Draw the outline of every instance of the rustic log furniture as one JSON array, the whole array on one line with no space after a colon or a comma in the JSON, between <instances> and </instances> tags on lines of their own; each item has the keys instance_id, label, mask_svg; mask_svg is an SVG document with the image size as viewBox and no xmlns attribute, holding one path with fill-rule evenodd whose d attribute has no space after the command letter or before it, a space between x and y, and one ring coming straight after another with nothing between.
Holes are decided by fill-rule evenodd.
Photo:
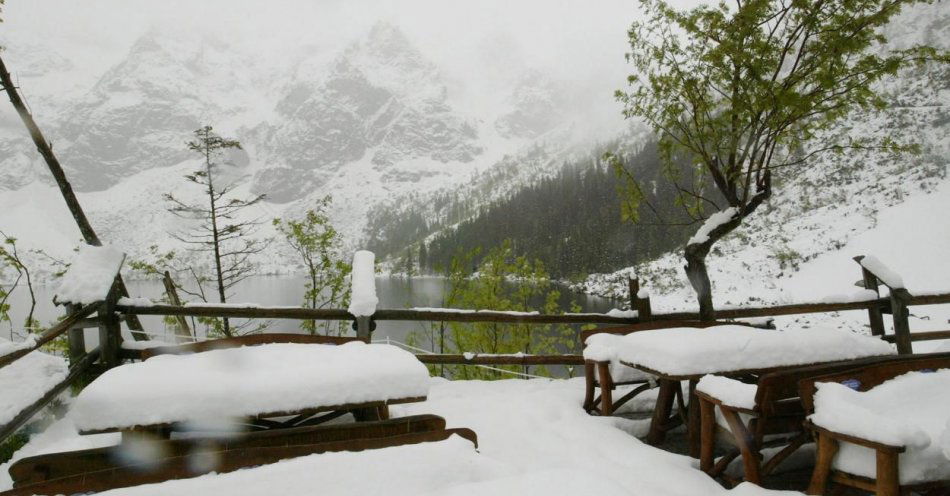
<instances>
[{"instance_id":1,"label":"rustic log furniture","mask_svg":"<svg viewBox=\"0 0 950 496\"><path fill-rule=\"evenodd\" d=\"M610 416L616 410L639 394L656 386L650 375L628 367L617 367L609 361L585 359L585 397L583 405L585 411L591 414ZM693 327L702 328L734 322L687 320L657 320L626 326L605 327L586 330L581 332L581 344L585 347L588 337L597 334L625 335L636 332L677 327ZM637 386L622 397L614 401L612 392L619 386L631 386ZM682 405L682 396L678 389L674 392ZM598 388L601 395L595 394ZM668 400L673 401L672 395Z\"/></svg>"},{"instance_id":2,"label":"rustic log furniture","mask_svg":"<svg viewBox=\"0 0 950 496\"><path fill-rule=\"evenodd\" d=\"M701 449L699 402L695 393L696 385L701 377L708 374L722 375L737 378L753 378L790 367L889 354L894 352L868 352L851 348L845 349L821 349L824 359L816 360L809 356L799 356L783 352L801 343L801 337L788 332L760 329L762 340L753 335L741 346L730 344L720 339L719 330L731 329L735 326L718 326L704 329L676 328L657 330L643 335L643 340L676 336L671 342L670 356L663 356L663 351L654 347L651 356L635 361L619 357L622 364L654 375L659 385L658 397L647 439L648 444L657 445L663 442L668 431L680 424L679 415L671 417L672 406L676 393L681 387L681 382L688 381L688 397L686 417L689 451L690 457L699 458ZM757 365L753 367L730 365L735 357L743 356L749 347L756 347L757 343L765 343L772 348L784 351L774 357L768 355L756 356ZM690 374L665 368L670 363L688 363L691 367ZM636 348L641 335L635 334L626 337L630 348ZM687 349L679 339L690 343ZM865 337L874 342L879 342L877 338Z\"/></svg>"},{"instance_id":3,"label":"rustic log furniture","mask_svg":"<svg viewBox=\"0 0 950 496\"><path fill-rule=\"evenodd\" d=\"M700 404L701 426L701 441L700 468L712 477L725 477L724 472L730 462L741 454L743 462L745 481L760 484L762 479L775 470L778 465L808 441L810 437L804 428L805 410L799 398L799 382L807 378L835 373L864 366L905 359L901 356L884 356L792 367L760 375L754 384L755 391L754 406L750 408L736 405L700 389L696 393ZM725 440L734 447L716 463L713 458L716 440ZM783 448L767 460L763 457L762 450L774 447Z\"/></svg>"},{"instance_id":4,"label":"rustic log furniture","mask_svg":"<svg viewBox=\"0 0 950 496\"><path fill-rule=\"evenodd\" d=\"M356 451L444 440L456 434L478 445L475 432L464 428L446 429L444 418L432 415L419 415L401 418L389 418L388 404L426 400L423 396L333 405L323 405L292 411L269 412L244 419L236 431L232 425L195 426L184 421L81 430L81 435L122 431L122 442L116 446L42 455L19 460L9 469L15 488L0 495L7 496L41 493L67 493L96 491L195 476L210 472L229 472L240 468L276 462L287 458L334 451ZM279 343L339 344L364 340L292 334L261 334L143 350L142 357L148 359L161 354L188 354L220 349ZM357 423L319 425L347 413L352 413ZM160 454L145 460L134 453L141 453L144 445L147 452ZM172 440L172 432L188 430L188 436ZM195 464L201 456L214 461L210 464Z\"/></svg>"},{"instance_id":5,"label":"rustic log furniture","mask_svg":"<svg viewBox=\"0 0 950 496\"><path fill-rule=\"evenodd\" d=\"M170 440L156 439L139 440L139 450L146 442L148 451L161 454L157 457L145 459L129 455L123 445L34 456L22 459L13 464L9 471L14 483L13 490L0 492L0 496L23 496L35 494L83 493L191 477L211 472L224 473L252 466L274 463L283 459L320 453L364 450L440 441L457 434L477 446L477 436L473 431L463 428L445 429L445 419L434 415L417 415L401 418L370 422L301 427L248 433L233 437L190 438ZM213 463L195 463L209 459Z\"/></svg>"},{"instance_id":6,"label":"rustic log furniture","mask_svg":"<svg viewBox=\"0 0 950 496\"><path fill-rule=\"evenodd\" d=\"M903 484L899 473L900 457L906 450L906 446L895 446L829 430L807 421L805 426L812 431L817 441L816 465L807 492L809 494L823 494L829 484L853 487L883 496L896 496L916 492L925 494L944 495L950 494L950 480L932 480ZM800 395L807 413L815 412L814 398L818 383L832 382L845 384L858 391L867 391L893 378L914 371L924 371L950 368L950 353L904 355L898 360L869 365L842 372L804 379L799 383ZM835 467L835 460L842 444L851 444L874 450L876 459L876 477L872 478L842 471ZM891 419L899 422L903 419Z\"/></svg>"}]
</instances>

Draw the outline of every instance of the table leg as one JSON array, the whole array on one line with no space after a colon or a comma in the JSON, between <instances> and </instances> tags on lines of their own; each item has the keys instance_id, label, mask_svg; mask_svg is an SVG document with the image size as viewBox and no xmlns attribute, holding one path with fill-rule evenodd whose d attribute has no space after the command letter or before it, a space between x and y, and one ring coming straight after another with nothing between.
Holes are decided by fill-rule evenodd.
<instances>
[{"instance_id":1,"label":"table leg","mask_svg":"<svg viewBox=\"0 0 950 496\"><path fill-rule=\"evenodd\" d=\"M689 447L689 456L696 458L700 458L701 444L701 421L699 400L695 393L695 390L698 380L689 380L688 413L688 421L687 428Z\"/></svg>"},{"instance_id":2,"label":"table leg","mask_svg":"<svg viewBox=\"0 0 950 496\"><path fill-rule=\"evenodd\" d=\"M663 379L658 379L659 387L657 400L647 437L647 443L654 446L660 444L664 441L670 416L675 398L675 388L679 387L678 381L674 381Z\"/></svg>"}]
</instances>

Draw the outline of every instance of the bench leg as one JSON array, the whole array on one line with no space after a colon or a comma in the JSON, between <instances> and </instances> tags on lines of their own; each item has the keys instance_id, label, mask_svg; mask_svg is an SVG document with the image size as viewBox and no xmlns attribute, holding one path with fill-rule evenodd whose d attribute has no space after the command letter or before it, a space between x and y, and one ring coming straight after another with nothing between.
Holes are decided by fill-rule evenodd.
<instances>
[{"instance_id":1,"label":"bench leg","mask_svg":"<svg viewBox=\"0 0 950 496\"><path fill-rule=\"evenodd\" d=\"M695 390L698 380L689 380L688 392L689 395L687 409L687 430L689 446L689 456L693 458L699 458L701 449L700 418L700 407L697 395L695 394Z\"/></svg>"},{"instance_id":2,"label":"bench leg","mask_svg":"<svg viewBox=\"0 0 950 496\"><path fill-rule=\"evenodd\" d=\"M838 442L829 436L817 434L817 448L815 468L809 485L807 490L807 494L812 495L820 495L824 494L830 474L832 463L838 449Z\"/></svg>"},{"instance_id":3,"label":"bench leg","mask_svg":"<svg viewBox=\"0 0 950 496\"><path fill-rule=\"evenodd\" d=\"M650 426L650 428L647 438L647 443L654 446L662 443L665 439L666 432L670 414L675 400L675 392L679 385L678 381L672 381L664 379L659 379L659 388L657 400Z\"/></svg>"},{"instance_id":4,"label":"bench leg","mask_svg":"<svg viewBox=\"0 0 950 496\"><path fill-rule=\"evenodd\" d=\"M610 416L613 412L613 406L612 393L613 385L608 362L600 362L597 364L598 372L598 379L601 391L601 414L604 416Z\"/></svg>"},{"instance_id":5,"label":"bench leg","mask_svg":"<svg viewBox=\"0 0 950 496\"><path fill-rule=\"evenodd\" d=\"M758 447L750 431L742 422L737 412L727 407L721 407L721 411L734 437L743 459L744 473L744 480L756 484L761 484L760 469L760 461Z\"/></svg>"},{"instance_id":6,"label":"bench leg","mask_svg":"<svg viewBox=\"0 0 950 496\"><path fill-rule=\"evenodd\" d=\"M876 496L900 496L898 458L898 453L894 450L878 449L876 455Z\"/></svg>"},{"instance_id":7,"label":"bench leg","mask_svg":"<svg viewBox=\"0 0 950 496\"><path fill-rule=\"evenodd\" d=\"M594 362L589 361L585 361L584 365L585 383L585 396L583 406L585 412L589 413L594 410L595 378L595 367Z\"/></svg>"},{"instance_id":8,"label":"bench leg","mask_svg":"<svg viewBox=\"0 0 950 496\"><path fill-rule=\"evenodd\" d=\"M701 423L700 421L701 435L700 466L701 470L710 475L714 465L714 454L716 433L715 410L715 404L700 398L700 410Z\"/></svg>"}]
</instances>

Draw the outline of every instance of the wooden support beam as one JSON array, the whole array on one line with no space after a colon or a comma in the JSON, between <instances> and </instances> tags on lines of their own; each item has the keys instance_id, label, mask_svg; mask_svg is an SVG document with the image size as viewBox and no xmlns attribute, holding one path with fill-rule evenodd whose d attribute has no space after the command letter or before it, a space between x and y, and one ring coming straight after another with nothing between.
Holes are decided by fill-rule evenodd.
<instances>
[{"instance_id":1,"label":"wooden support beam","mask_svg":"<svg viewBox=\"0 0 950 496\"><path fill-rule=\"evenodd\" d=\"M70 367L69 372L65 378L51 388L39 399L21 411L8 423L0 426L0 443L29 421L34 415L51 402L74 381L89 370L95 363L99 355L99 350L98 348L84 355L80 361L76 362Z\"/></svg>"},{"instance_id":2,"label":"wooden support beam","mask_svg":"<svg viewBox=\"0 0 950 496\"><path fill-rule=\"evenodd\" d=\"M105 301L100 304L98 312L99 327L98 325L99 337L100 361L106 369L112 368L120 364L121 334L121 327L119 319L115 310L115 303L118 297L118 284L114 283Z\"/></svg>"},{"instance_id":3,"label":"wooden support beam","mask_svg":"<svg viewBox=\"0 0 950 496\"><path fill-rule=\"evenodd\" d=\"M172 305L178 306L182 305L181 301L177 292L176 286L171 276L169 271L165 270L163 274L163 283L167 297ZM186 318L182 314L175 317L177 325L175 331L178 342L189 342L193 336Z\"/></svg>"}]
</instances>

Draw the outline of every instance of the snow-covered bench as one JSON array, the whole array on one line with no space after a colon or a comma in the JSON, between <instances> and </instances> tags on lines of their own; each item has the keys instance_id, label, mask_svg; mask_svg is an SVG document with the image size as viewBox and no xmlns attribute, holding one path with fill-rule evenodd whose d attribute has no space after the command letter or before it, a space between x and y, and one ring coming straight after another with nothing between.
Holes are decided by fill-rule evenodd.
<instances>
[{"instance_id":1,"label":"snow-covered bench","mask_svg":"<svg viewBox=\"0 0 950 496\"><path fill-rule=\"evenodd\" d=\"M924 492L939 488L950 489L950 454L945 445L950 437L950 353L929 355L913 355L903 359L805 380L800 383L801 396L806 408L814 413L808 417L808 427L817 434L818 448L815 470L808 490L808 494L823 494L829 481L875 492L879 495L897 495L915 491Z\"/></svg>"},{"instance_id":2,"label":"snow-covered bench","mask_svg":"<svg viewBox=\"0 0 950 496\"><path fill-rule=\"evenodd\" d=\"M758 484L782 462L809 440L803 426L805 410L799 398L798 383L804 379L868 365L902 359L895 355L832 362L815 365L795 366L761 375L752 384L723 376L707 375L700 380L696 389L701 411L701 469L712 477L722 476L729 463L741 454L744 468L744 480ZM713 458L715 445L720 439L735 447L717 462ZM775 447L783 447L767 460L763 456L763 450Z\"/></svg>"},{"instance_id":3,"label":"snow-covered bench","mask_svg":"<svg viewBox=\"0 0 950 496\"><path fill-rule=\"evenodd\" d=\"M652 321L626 326L599 328L582 331L581 342L584 347L585 369L585 397L583 405L585 411L589 413L610 416L616 410L642 392L655 386L652 375L621 364L616 352L621 347L622 337L635 332L678 327L696 327L700 328L724 324L716 321ZM619 386L638 386L614 402L612 393ZM601 395L595 395L598 388Z\"/></svg>"}]
</instances>

